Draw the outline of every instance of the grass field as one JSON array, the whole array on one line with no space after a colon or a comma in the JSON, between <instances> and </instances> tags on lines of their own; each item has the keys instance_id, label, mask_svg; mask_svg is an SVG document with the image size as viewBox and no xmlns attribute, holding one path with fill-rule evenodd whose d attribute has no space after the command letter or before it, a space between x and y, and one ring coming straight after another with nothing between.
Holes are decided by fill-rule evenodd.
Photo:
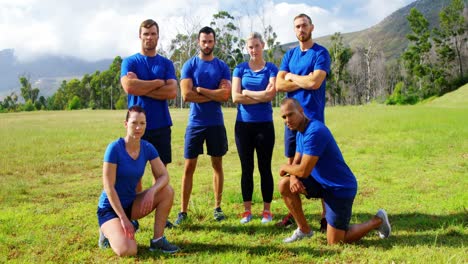
<instances>
[{"instance_id":1,"label":"grass field","mask_svg":"<svg viewBox=\"0 0 468 264\"><path fill-rule=\"evenodd\" d=\"M358 179L359 187L353 210L352 224L370 218L380 208L385 208L389 213L394 235L382 241L374 234L370 234L360 242L352 245L327 246L325 235L317 232L312 239L286 245L281 241L293 231L260 224L262 205L259 184L259 175L256 171L253 212L258 215L250 224L239 225L239 216L243 209L240 188L240 166L233 137L235 109L224 109L230 152L224 157L225 181L223 208L228 218L219 224L212 219L213 197L209 156L200 156L194 180L194 188L189 210L191 223L184 227L165 231L168 239L184 249L178 254L168 255L149 252L148 247L152 232L152 216L140 220L141 229L137 236L139 251L138 257L118 259L111 250L101 250L97 247L98 229L95 213L98 197L102 189L101 177L102 157L107 144L125 133L123 126L124 111L73 111L0 114L0 263L134 263L166 262L171 263L444 263L468 263L468 258L468 191L468 85L454 93L423 105L411 106L384 106L380 105L332 107L326 109L326 120L340 147L346 160ZM183 139L188 110L171 109L173 120L173 162L169 167L171 183L177 192L171 216L173 222L180 207L180 183L183 166ZM279 165L283 162L283 128L277 109L275 109L276 144L272 167L276 183ZM314 230L318 230L320 203L316 200L304 200L305 212ZM280 219L287 211L276 189L272 206L274 221ZM144 177L145 185L149 185L152 179L148 173Z\"/></svg>"}]
</instances>

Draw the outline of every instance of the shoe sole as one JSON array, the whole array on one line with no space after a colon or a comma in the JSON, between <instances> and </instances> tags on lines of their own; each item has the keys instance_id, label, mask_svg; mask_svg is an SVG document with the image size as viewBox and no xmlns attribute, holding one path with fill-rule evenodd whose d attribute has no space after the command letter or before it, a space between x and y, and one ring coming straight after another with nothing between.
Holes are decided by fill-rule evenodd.
<instances>
[{"instance_id":1,"label":"shoe sole","mask_svg":"<svg viewBox=\"0 0 468 264\"><path fill-rule=\"evenodd\" d=\"M172 254L177 252L181 249L175 250L168 251L170 250L155 249L149 248L149 251L153 252L157 252L157 251L168 254Z\"/></svg>"}]
</instances>

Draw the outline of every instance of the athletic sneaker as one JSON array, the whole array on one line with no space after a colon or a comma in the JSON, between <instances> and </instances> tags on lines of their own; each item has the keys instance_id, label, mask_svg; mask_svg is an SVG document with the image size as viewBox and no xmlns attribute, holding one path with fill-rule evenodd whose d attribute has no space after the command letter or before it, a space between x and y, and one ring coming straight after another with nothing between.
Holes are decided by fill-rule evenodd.
<instances>
[{"instance_id":1,"label":"athletic sneaker","mask_svg":"<svg viewBox=\"0 0 468 264\"><path fill-rule=\"evenodd\" d=\"M99 237L98 244L99 248L104 249L109 248L110 246L109 240L106 238L101 229L99 229ZM136 220L131 220L132 225L134 226L135 231L136 233L139 229L139 222Z\"/></svg>"},{"instance_id":2,"label":"athletic sneaker","mask_svg":"<svg viewBox=\"0 0 468 264\"><path fill-rule=\"evenodd\" d=\"M385 210L383 209L379 209L376 215L378 218L382 219L382 223L378 229L377 230L380 238L384 239L385 238L389 237L391 233L391 227L390 223L388 219L388 216Z\"/></svg>"},{"instance_id":3,"label":"athletic sneaker","mask_svg":"<svg viewBox=\"0 0 468 264\"><path fill-rule=\"evenodd\" d=\"M241 224L244 224L250 222L252 218L252 215L250 211L245 211L242 215L242 219L240 221Z\"/></svg>"},{"instance_id":4,"label":"athletic sneaker","mask_svg":"<svg viewBox=\"0 0 468 264\"><path fill-rule=\"evenodd\" d=\"M263 211L263 217L261 221L263 224L268 223L272 221L272 217L273 217L270 211Z\"/></svg>"},{"instance_id":5,"label":"athletic sneaker","mask_svg":"<svg viewBox=\"0 0 468 264\"><path fill-rule=\"evenodd\" d=\"M156 239L151 239L150 242L150 246L149 250L153 252L156 251L161 251L164 253L170 253L170 254L178 252L180 249L179 247L168 242L165 236L163 236L163 237L156 241Z\"/></svg>"},{"instance_id":6,"label":"athletic sneaker","mask_svg":"<svg viewBox=\"0 0 468 264\"><path fill-rule=\"evenodd\" d=\"M322 233L326 233L327 229L327 222L326 218L322 218L320 221L320 232Z\"/></svg>"},{"instance_id":7,"label":"athletic sneaker","mask_svg":"<svg viewBox=\"0 0 468 264\"><path fill-rule=\"evenodd\" d=\"M308 233L304 233L299 229L301 228L297 228L294 232L292 236L287 238L282 241L285 243L289 243L300 240L307 237L311 237L313 236L313 232L312 230Z\"/></svg>"},{"instance_id":8,"label":"athletic sneaker","mask_svg":"<svg viewBox=\"0 0 468 264\"><path fill-rule=\"evenodd\" d=\"M295 222L293 217L291 213L288 213L283 219L275 224L277 227L288 228L293 226Z\"/></svg>"},{"instance_id":9,"label":"athletic sneaker","mask_svg":"<svg viewBox=\"0 0 468 264\"><path fill-rule=\"evenodd\" d=\"M136 220L131 220L132 225L134 226L135 232L136 233L139 229L139 222Z\"/></svg>"},{"instance_id":10,"label":"athletic sneaker","mask_svg":"<svg viewBox=\"0 0 468 264\"><path fill-rule=\"evenodd\" d=\"M101 229L99 229L99 237L98 244L99 248L104 249L109 248L110 246L109 240L106 238Z\"/></svg>"},{"instance_id":11,"label":"athletic sneaker","mask_svg":"<svg viewBox=\"0 0 468 264\"><path fill-rule=\"evenodd\" d=\"M180 212L179 211L178 216L175 222L173 223L177 226L180 225L189 218L188 217L188 216L186 212Z\"/></svg>"},{"instance_id":12,"label":"athletic sneaker","mask_svg":"<svg viewBox=\"0 0 468 264\"><path fill-rule=\"evenodd\" d=\"M220 207L218 207L214 209L214 219L217 221L221 221L225 219L225 216L223 212Z\"/></svg>"},{"instance_id":13,"label":"athletic sneaker","mask_svg":"<svg viewBox=\"0 0 468 264\"><path fill-rule=\"evenodd\" d=\"M168 220L166 220L166 223L165 228L166 228L170 229L174 227L174 225Z\"/></svg>"}]
</instances>

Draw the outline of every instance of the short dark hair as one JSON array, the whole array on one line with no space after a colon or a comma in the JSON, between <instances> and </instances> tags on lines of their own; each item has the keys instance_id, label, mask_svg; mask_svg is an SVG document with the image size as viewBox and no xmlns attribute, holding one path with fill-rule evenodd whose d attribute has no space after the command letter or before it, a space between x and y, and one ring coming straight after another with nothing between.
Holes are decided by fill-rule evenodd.
<instances>
[{"instance_id":1,"label":"short dark hair","mask_svg":"<svg viewBox=\"0 0 468 264\"><path fill-rule=\"evenodd\" d=\"M206 26L201 29L200 30L198 36L198 40L200 37L201 33L208 34L213 34L215 42L216 40L216 35L215 31L210 27Z\"/></svg>"},{"instance_id":2,"label":"short dark hair","mask_svg":"<svg viewBox=\"0 0 468 264\"><path fill-rule=\"evenodd\" d=\"M141 33L141 28L148 28L146 29L153 27L151 26L156 26L158 35L159 33L159 27L156 21L155 21L151 19L148 19L144 21L140 24L139 31L139 36Z\"/></svg>"},{"instance_id":3,"label":"short dark hair","mask_svg":"<svg viewBox=\"0 0 468 264\"><path fill-rule=\"evenodd\" d=\"M280 106L282 106L289 102L292 102L295 107L298 108L302 108L302 107L297 99L293 98L286 97L282 99L280 103Z\"/></svg>"},{"instance_id":4,"label":"short dark hair","mask_svg":"<svg viewBox=\"0 0 468 264\"><path fill-rule=\"evenodd\" d=\"M310 17L307 15L303 13L302 13L298 15L294 18L293 22L294 21L299 18L304 18L308 19L309 22L312 26L312 21Z\"/></svg>"},{"instance_id":5,"label":"short dark hair","mask_svg":"<svg viewBox=\"0 0 468 264\"><path fill-rule=\"evenodd\" d=\"M137 105L134 105L130 107L127 112L126 117L126 121L128 121L130 113L133 112L141 113L145 114L146 117L146 113L145 111L141 106Z\"/></svg>"}]
</instances>

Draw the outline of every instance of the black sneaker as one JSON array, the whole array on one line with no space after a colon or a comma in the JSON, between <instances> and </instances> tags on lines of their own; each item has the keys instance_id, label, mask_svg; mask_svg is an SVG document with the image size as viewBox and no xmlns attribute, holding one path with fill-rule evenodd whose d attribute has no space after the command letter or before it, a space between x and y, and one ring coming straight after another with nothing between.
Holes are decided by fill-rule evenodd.
<instances>
[{"instance_id":1,"label":"black sneaker","mask_svg":"<svg viewBox=\"0 0 468 264\"><path fill-rule=\"evenodd\" d=\"M173 223L177 226L181 225L182 223L188 219L188 216L186 212L180 212L179 211L178 216L175 222Z\"/></svg>"},{"instance_id":2,"label":"black sneaker","mask_svg":"<svg viewBox=\"0 0 468 264\"><path fill-rule=\"evenodd\" d=\"M291 213L288 213L283 219L275 224L277 227L284 228L288 228L292 227L295 223L294 219Z\"/></svg>"},{"instance_id":3,"label":"black sneaker","mask_svg":"<svg viewBox=\"0 0 468 264\"><path fill-rule=\"evenodd\" d=\"M162 237L162 238L156 241L153 239L150 240L150 246L149 250L153 252L156 251L161 251L164 253L168 253L172 254L177 252L181 249L179 247L168 242L165 236Z\"/></svg>"},{"instance_id":4,"label":"black sneaker","mask_svg":"<svg viewBox=\"0 0 468 264\"><path fill-rule=\"evenodd\" d=\"M223 212L220 207L218 207L214 209L214 219L217 221L221 221L225 219L225 216Z\"/></svg>"},{"instance_id":5,"label":"black sneaker","mask_svg":"<svg viewBox=\"0 0 468 264\"><path fill-rule=\"evenodd\" d=\"M131 220L132 225L134 226L135 232L135 233L139 230L139 226L140 226L138 221L136 220Z\"/></svg>"},{"instance_id":6,"label":"black sneaker","mask_svg":"<svg viewBox=\"0 0 468 264\"><path fill-rule=\"evenodd\" d=\"M166 220L166 223L165 228L169 228L170 229L174 227L174 225L168 220Z\"/></svg>"},{"instance_id":7,"label":"black sneaker","mask_svg":"<svg viewBox=\"0 0 468 264\"><path fill-rule=\"evenodd\" d=\"M326 233L327 229L327 222L326 218L322 218L320 221L320 232L322 233Z\"/></svg>"}]
</instances>

